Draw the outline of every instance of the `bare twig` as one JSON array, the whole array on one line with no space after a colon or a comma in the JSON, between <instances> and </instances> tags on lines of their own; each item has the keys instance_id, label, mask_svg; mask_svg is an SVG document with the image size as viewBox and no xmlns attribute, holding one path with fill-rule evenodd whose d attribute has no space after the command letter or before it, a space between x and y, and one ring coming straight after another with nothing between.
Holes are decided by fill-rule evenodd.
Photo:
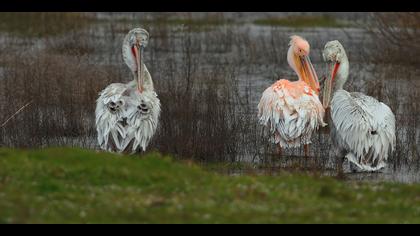
<instances>
[{"instance_id":1,"label":"bare twig","mask_svg":"<svg viewBox=\"0 0 420 236\"><path fill-rule=\"evenodd\" d=\"M16 112L5 121L0 127L1 128L2 128L13 118L24 109L28 106L33 103L33 100L32 100L26 104L22 107Z\"/></svg>"}]
</instances>

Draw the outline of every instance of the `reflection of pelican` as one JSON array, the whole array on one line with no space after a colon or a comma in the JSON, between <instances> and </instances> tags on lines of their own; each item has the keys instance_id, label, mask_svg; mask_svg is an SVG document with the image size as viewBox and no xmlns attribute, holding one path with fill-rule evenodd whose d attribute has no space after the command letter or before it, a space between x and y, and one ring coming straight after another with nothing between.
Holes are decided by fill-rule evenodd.
<instances>
[{"instance_id":1,"label":"reflection of pelican","mask_svg":"<svg viewBox=\"0 0 420 236\"><path fill-rule=\"evenodd\" d=\"M101 148L105 150L120 152L135 152L140 149L145 150L150 140L156 131L158 120L160 113L160 102L155 92L151 77L143 61L143 49L147 46L149 35L144 29L139 28L135 28L128 33L123 42L123 59L133 73L135 79L127 84L117 83L111 84L102 91L97 101L96 114L96 123L98 135L98 141Z\"/></svg>"},{"instance_id":2,"label":"reflection of pelican","mask_svg":"<svg viewBox=\"0 0 420 236\"><path fill-rule=\"evenodd\" d=\"M395 117L390 108L386 105L371 97L358 92L350 93L342 89L347 79L349 72L349 62L343 47L337 40L326 43L323 53L323 58L328 64L328 76L325 82L323 93L323 106L326 108L331 106L331 136L335 148L340 157L344 157L353 163L363 171L375 171L383 168L386 164L385 162L388 156L389 152L393 150L396 142L395 129ZM330 99L332 95L331 105L330 105Z\"/></svg>"},{"instance_id":3,"label":"reflection of pelican","mask_svg":"<svg viewBox=\"0 0 420 236\"><path fill-rule=\"evenodd\" d=\"M319 84L317 76L309 58L309 53L310 47L307 41L298 36L292 36L287 56L288 63L298 76L298 81L291 81L283 79L277 81L263 92L262 97L258 105L260 123L268 127L274 143L279 144L280 148L299 147L302 142L305 147L305 156L308 154L307 144L311 143L310 139L312 134L320 125L324 126L323 118L324 114L324 110L318 97L319 89Z\"/></svg>"}]
</instances>

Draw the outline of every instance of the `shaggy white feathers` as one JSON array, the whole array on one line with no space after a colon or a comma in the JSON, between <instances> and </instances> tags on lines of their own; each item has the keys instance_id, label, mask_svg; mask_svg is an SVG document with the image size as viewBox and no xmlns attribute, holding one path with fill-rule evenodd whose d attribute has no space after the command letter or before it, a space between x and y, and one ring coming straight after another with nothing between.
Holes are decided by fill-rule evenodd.
<instances>
[{"instance_id":1,"label":"shaggy white feathers","mask_svg":"<svg viewBox=\"0 0 420 236\"><path fill-rule=\"evenodd\" d=\"M127 84L114 83L110 85L102 91L97 101L96 114L96 124L98 135L98 141L101 148L108 151L123 152L129 152L133 153L139 150L145 150L148 144L156 131L160 112L160 102L155 91L145 91L141 94L136 88L136 83L131 83ZM114 109L110 104L122 104Z\"/></svg>"},{"instance_id":2,"label":"shaggy white feathers","mask_svg":"<svg viewBox=\"0 0 420 236\"><path fill-rule=\"evenodd\" d=\"M124 120L126 109L127 104L126 103L127 97L125 98L123 97L126 90L127 90L127 85L119 83L115 83L111 84L100 93L100 96L97 100L97 104L95 112L96 116L96 125L98 136L97 135L98 142L101 148L108 151L119 150L122 142L127 136L127 132L125 127Z\"/></svg>"},{"instance_id":3,"label":"shaggy white feathers","mask_svg":"<svg viewBox=\"0 0 420 236\"><path fill-rule=\"evenodd\" d=\"M310 144L313 131L318 129L319 125L325 126L326 124L323 122L324 110L318 98L312 90L313 95L305 94L296 98L292 97L287 88L277 89L270 87L263 92L262 97L258 105L258 114L260 123L268 128L272 142L279 145L283 148L287 148L298 147L302 144ZM308 91L312 89L307 87Z\"/></svg>"},{"instance_id":4,"label":"shaggy white feathers","mask_svg":"<svg viewBox=\"0 0 420 236\"><path fill-rule=\"evenodd\" d=\"M154 91L144 91L143 93L139 93L138 90L133 90L134 92L130 94L131 98L129 101L130 106L127 106L127 119L128 127L127 138L125 144L126 145L130 144L132 141L132 151L134 152L139 149L145 150L148 144L155 133L157 128L160 112L161 111L159 98L158 100L157 95ZM123 149L127 148L127 146L121 146Z\"/></svg>"},{"instance_id":5,"label":"shaggy white feathers","mask_svg":"<svg viewBox=\"0 0 420 236\"><path fill-rule=\"evenodd\" d=\"M394 151L396 140L395 129L396 127L394 114L388 106L371 97L358 92L349 93L342 88L348 77L349 71L349 62L346 54L344 48L339 41L335 40L327 43L324 48L323 55L324 60L328 63L339 63L339 68L336 77L334 81L335 85L331 102L331 118L332 122L331 137L334 144L333 148L347 158L349 162L353 163L362 171L376 171L386 166L386 161L390 152Z\"/></svg>"},{"instance_id":6,"label":"shaggy white feathers","mask_svg":"<svg viewBox=\"0 0 420 236\"><path fill-rule=\"evenodd\" d=\"M364 171L376 171L386 166L386 161L390 152L394 150L396 141L395 130L395 117L390 108L386 105L369 96L359 93L350 93L344 90L337 90L335 93L331 102L331 117L337 132L339 140L338 144L348 151L346 158L351 162Z\"/></svg>"},{"instance_id":7,"label":"shaggy white feathers","mask_svg":"<svg viewBox=\"0 0 420 236\"><path fill-rule=\"evenodd\" d=\"M149 72L142 60L137 65L136 56L140 57L138 50L142 50L147 46L149 35L144 29L139 28L135 28L128 33L123 42L122 52L124 61L133 73L134 80L126 84L118 83L111 84L102 91L97 101L96 112L96 127L98 135L98 143L103 150L118 152L134 153L140 150L145 150L156 131L161 110L160 107L160 102L154 90L153 82ZM142 92L139 91L137 83L139 83L137 76L142 79ZM139 44L141 44L141 48L136 51L135 47ZM139 72L138 67L142 68Z\"/></svg>"}]
</instances>

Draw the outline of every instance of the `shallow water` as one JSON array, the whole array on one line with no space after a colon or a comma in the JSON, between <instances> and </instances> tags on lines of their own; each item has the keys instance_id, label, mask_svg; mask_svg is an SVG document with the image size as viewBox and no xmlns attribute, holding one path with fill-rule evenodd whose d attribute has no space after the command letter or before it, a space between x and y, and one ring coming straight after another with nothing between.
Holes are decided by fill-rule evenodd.
<instances>
[{"instance_id":1,"label":"shallow water","mask_svg":"<svg viewBox=\"0 0 420 236\"><path fill-rule=\"evenodd\" d=\"M289 35L298 34L306 38L311 44L311 59L320 78L325 74L324 67L321 57L321 51L326 41L338 39L345 46L351 65L351 75L345 87L350 91L360 91L376 97L388 105L391 100L395 102L392 107L398 118L418 116L414 112L410 112L410 97L413 91L420 88L419 80L412 80L419 77L419 68L405 68L400 65L389 65L383 70L410 71L409 78L402 80L389 77L389 72L382 72L389 78L378 78L381 74L377 67L382 65L369 64L364 62L365 49L375 43L365 30L360 28L305 28L295 29L287 27L279 27L263 26L252 24L252 20L262 17L257 14L245 15L237 21L243 20L241 24L222 26L201 32L190 32L191 41L200 44L191 46L198 49L193 53L200 62L199 67L203 72L207 68L211 69L214 62L226 61L226 65L238 65L236 78L241 96L249 95L249 106L247 110L252 120L256 123L257 104L263 91L275 81L280 78L287 78L292 80L296 77L286 62L286 51ZM124 66L121 57L121 41L128 29L135 25L135 22L127 23L113 22L112 26L116 33L111 35L109 22L99 22L74 34L75 40L85 40L86 46L93 49L89 55L89 65ZM180 27L170 26L167 33L174 46L170 49L163 47L165 40L157 37L149 43L154 52L153 56L150 51L146 49L146 64L153 62L155 66L164 64L166 59L181 60L184 34ZM415 182L420 182L420 173L414 168L403 163L395 169L392 162L382 173L348 173L344 176L349 180L366 181L386 181L410 183ZM8 45L7 51L17 50L22 47L28 48L33 52L47 50L49 46L46 41L39 39L29 39L15 38L0 32L0 42ZM257 174L276 174L297 164L306 166L308 162L298 157L294 160L277 160L271 169L259 169L255 170ZM398 131L399 139L403 144L411 139L420 144L420 128L416 128L413 136L409 136L409 131L412 127L410 123L399 124ZM244 152L237 157L238 161L257 163L263 163L272 158L262 152L258 157L248 155L247 150L259 148L243 145ZM64 145L91 148L95 148L95 138L80 137L63 139ZM327 154L319 147L328 140L328 136L324 134L314 137L314 147L311 151L312 155L319 159ZM96 15L102 19L116 19L126 16L122 14L110 14L102 13ZM265 55L260 48L264 46L269 47L275 46L278 55ZM149 66L151 74L161 80L166 79L159 69ZM65 35L51 39L58 45L64 43L71 36ZM284 155L302 155L302 150L285 150ZM407 151L404 158L411 159L418 158L416 151ZM232 46L225 48L221 45L224 40L232 40ZM334 171L322 171L322 175L335 175ZM232 170L232 174L246 174L246 171ZM0 80L4 75L4 67L0 66ZM377 81L381 82L382 90L377 92ZM272 37L277 40L282 40L269 44ZM153 32L159 33L159 29L153 29ZM276 57L267 60L263 57ZM253 55L253 60L247 57ZM160 87L156 87L158 94ZM330 164L326 169L332 168ZM48 52L52 54L60 52ZM245 57L240 59L238 55ZM247 63L242 64L241 60Z\"/></svg>"},{"instance_id":2,"label":"shallow water","mask_svg":"<svg viewBox=\"0 0 420 236\"><path fill-rule=\"evenodd\" d=\"M298 173L312 175L333 177L345 181L370 182L376 183L379 182L385 182L406 183L408 184L420 182L420 174L418 170L413 170L406 166L402 166L395 171L390 165L381 170L376 172L353 172L349 170L348 162L345 162L343 166L343 174L339 175L335 169L322 170L309 168L305 169L289 167L281 166L260 167L250 168L252 167L238 168L222 168L214 170L220 174L232 176L243 175L258 175L275 176L287 173Z\"/></svg>"}]
</instances>

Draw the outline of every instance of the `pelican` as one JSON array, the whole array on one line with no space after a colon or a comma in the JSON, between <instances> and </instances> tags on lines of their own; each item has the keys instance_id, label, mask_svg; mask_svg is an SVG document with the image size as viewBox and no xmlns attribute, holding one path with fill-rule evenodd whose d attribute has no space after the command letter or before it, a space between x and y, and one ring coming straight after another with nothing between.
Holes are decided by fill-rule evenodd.
<instances>
[{"instance_id":1,"label":"pelican","mask_svg":"<svg viewBox=\"0 0 420 236\"><path fill-rule=\"evenodd\" d=\"M323 94L323 105L326 110L329 106L331 110L330 121L331 138L335 153L342 157L340 170L342 171L342 164L345 158L352 163L362 171L376 171L385 167L389 152L392 152L395 146L396 139L395 132L395 116L388 106L372 97L363 94L358 92L348 92L342 89L348 77L349 71L349 62L345 50L338 40L328 42L325 46L323 53L323 58L327 65L327 77L324 83Z\"/></svg>"},{"instance_id":2,"label":"pelican","mask_svg":"<svg viewBox=\"0 0 420 236\"><path fill-rule=\"evenodd\" d=\"M98 136L98 142L101 149L114 152L134 153L140 150L145 151L148 144L156 131L160 112L160 102L154 89L152 78L143 61L143 51L146 47L149 39L149 35L147 31L141 28L134 28L124 38L122 50L123 59L132 72L134 79L127 84L121 83L115 83L111 84L104 89L97 100L96 112L96 125Z\"/></svg>"},{"instance_id":3,"label":"pelican","mask_svg":"<svg viewBox=\"0 0 420 236\"><path fill-rule=\"evenodd\" d=\"M309 43L304 39L295 35L291 37L287 57L288 65L297 73L298 81L291 81L284 79L278 80L264 91L258 105L258 115L260 124L266 126L269 130L271 141L276 144L280 153L282 148L288 148L299 147L304 144L305 157L308 155L308 146L311 142L311 137L314 130L318 129L319 125L325 126L323 119L324 113L324 109L318 97L320 89L318 79L309 57L310 47Z\"/></svg>"}]
</instances>

